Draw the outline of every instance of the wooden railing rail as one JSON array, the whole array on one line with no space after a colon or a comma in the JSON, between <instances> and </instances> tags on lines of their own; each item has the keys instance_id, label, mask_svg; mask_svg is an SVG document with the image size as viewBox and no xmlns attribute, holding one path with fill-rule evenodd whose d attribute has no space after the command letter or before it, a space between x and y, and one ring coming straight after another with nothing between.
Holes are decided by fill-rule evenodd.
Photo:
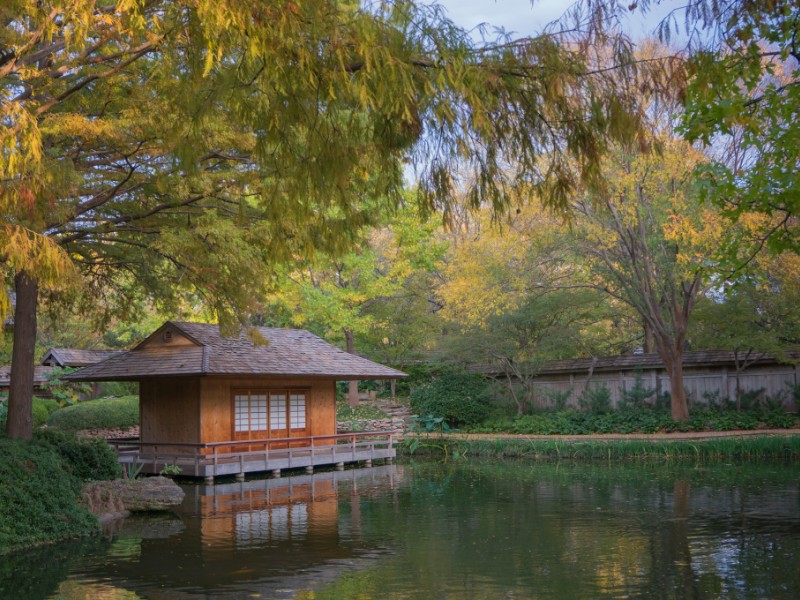
<instances>
[{"instance_id":1,"label":"wooden railing rail","mask_svg":"<svg viewBox=\"0 0 800 600\"><path fill-rule=\"evenodd\" d=\"M202 443L169 441L143 442L136 438L111 438L107 442L120 453L137 453L148 451L157 455L181 457L211 456L215 458L233 455L270 452L272 450L279 450L284 453L294 451L314 452L329 448L335 448L345 445L349 446L355 456L356 447L371 445L384 445L393 446L393 435L385 432L352 432L354 433L301 437L261 439L251 440L232 440ZM218 452L222 447L263 446L263 450L240 452ZM315 446L315 442L326 440L334 442L324 446ZM203 448L213 451L210 455L202 453ZM186 453L176 452L173 448L186 449ZM159 448L169 447L169 451L159 452ZM285 446L277 449L272 446L277 444ZM286 446L290 444L305 444L302 446Z\"/></svg>"}]
</instances>

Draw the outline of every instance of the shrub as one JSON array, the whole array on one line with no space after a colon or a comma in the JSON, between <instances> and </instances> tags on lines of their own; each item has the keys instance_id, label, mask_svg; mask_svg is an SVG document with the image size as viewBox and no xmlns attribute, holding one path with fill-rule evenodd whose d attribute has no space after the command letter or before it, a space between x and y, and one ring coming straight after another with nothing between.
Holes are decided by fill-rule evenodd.
<instances>
[{"instance_id":1,"label":"shrub","mask_svg":"<svg viewBox=\"0 0 800 600\"><path fill-rule=\"evenodd\" d=\"M642 408L646 406L649 399L655 396L656 390L652 388L647 388L644 384L641 372L636 372L633 388L622 390L622 399L620 403L620 408Z\"/></svg>"},{"instance_id":2,"label":"shrub","mask_svg":"<svg viewBox=\"0 0 800 600\"><path fill-rule=\"evenodd\" d=\"M59 409L59 405L57 401L53 399L46 399L34 397L32 401L32 417L34 427L38 427L46 423L48 418L53 412Z\"/></svg>"},{"instance_id":3,"label":"shrub","mask_svg":"<svg viewBox=\"0 0 800 600\"><path fill-rule=\"evenodd\" d=\"M46 383L41 387L56 401L59 406L66 406L75 404L82 395L88 394L91 388L90 384L82 382L70 382L62 380L61 377L72 373L78 370L77 368L68 368L54 367L46 376Z\"/></svg>"},{"instance_id":4,"label":"shrub","mask_svg":"<svg viewBox=\"0 0 800 600\"><path fill-rule=\"evenodd\" d=\"M0 463L0 554L31 545L97 532L99 528L97 520L83 507L78 504L81 482L65 468L65 464L53 448L43 444L0 438L0 454L4 458Z\"/></svg>"},{"instance_id":5,"label":"shrub","mask_svg":"<svg viewBox=\"0 0 800 600\"><path fill-rule=\"evenodd\" d=\"M139 423L139 400L137 396L128 396L120 398L103 398L84 402L63 408L51 414L47 422L48 426L68 431L77 431L91 429L114 428L129 428Z\"/></svg>"},{"instance_id":6,"label":"shrub","mask_svg":"<svg viewBox=\"0 0 800 600\"><path fill-rule=\"evenodd\" d=\"M568 390L559 391L551 388L546 388L542 391L542 395L547 399L550 406L557 411L564 411L567 407L567 403L573 392L573 388L569 388Z\"/></svg>"},{"instance_id":7,"label":"shrub","mask_svg":"<svg viewBox=\"0 0 800 600\"><path fill-rule=\"evenodd\" d=\"M593 414L604 414L612 411L611 402L611 391L606 385L601 385L585 389L581 394L579 401L582 409Z\"/></svg>"},{"instance_id":8,"label":"shrub","mask_svg":"<svg viewBox=\"0 0 800 600\"><path fill-rule=\"evenodd\" d=\"M782 408L777 408L764 411L761 415L761 420L768 428L790 428L794 426L795 422L795 418L793 415L789 414Z\"/></svg>"},{"instance_id":9,"label":"shrub","mask_svg":"<svg viewBox=\"0 0 800 600\"><path fill-rule=\"evenodd\" d=\"M59 409L59 405L57 401L53 399L47 399L35 397L32 400L32 421L34 427L39 427L47 422L47 420L54 411ZM7 396L0 398L0 429L4 430L7 418Z\"/></svg>"},{"instance_id":10,"label":"shrub","mask_svg":"<svg viewBox=\"0 0 800 600\"><path fill-rule=\"evenodd\" d=\"M127 396L138 396L139 392L139 383L130 381L118 381L114 382L103 382L101 385L101 389L103 396L114 396L118 397Z\"/></svg>"},{"instance_id":11,"label":"shrub","mask_svg":"<svg viewBox=\"0 0 800 600\"><path fill-rule=\"evenodd\" d=\"M82 481L110 480L121 476L121 468L116 454L110 446L101 438L77 438L74 434L63 431L48 429L35 432L34 439L36 443L54 449L62 458L68 471Z\"/></svg>"},{"instance_id":12,"label":"shrub","mask_svg":"<svg viewBox=\"0 0 800 600\"><path fill-rule=\"evenodd\" d=\"M416 387L409 397L411 408L421 417L443 417L450 426L469 425L477 423L486 418L490 410L488 384L481 376L469 374L441 376L434 380Z\"/></svg>"}]
</instances>

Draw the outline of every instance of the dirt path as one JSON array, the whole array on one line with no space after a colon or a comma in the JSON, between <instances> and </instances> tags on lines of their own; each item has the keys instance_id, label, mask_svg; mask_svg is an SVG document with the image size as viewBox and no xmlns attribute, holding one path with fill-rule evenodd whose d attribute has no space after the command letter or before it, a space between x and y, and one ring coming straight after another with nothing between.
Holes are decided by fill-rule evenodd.
<instances>
[{"instance_id":1,"label":"dirt path","mask_svg":"<svg viewBox=\"0 0 800 600\"><path fill-rule=\"evenodd\" d=\"M762 429L758 430L711 431L695 432L681 432L646 434L597 434L575 435L538 435L516 434L478 434L456 433L444 434L448 437L481 440L512 439L539 440L558 440L579 442L584 441L601 441L620 440L643 441L673 441L690 440L699 441L715 439L763 436L776 436L785 437L800 436L800 429Z\"/></svg>"}]
</instances>

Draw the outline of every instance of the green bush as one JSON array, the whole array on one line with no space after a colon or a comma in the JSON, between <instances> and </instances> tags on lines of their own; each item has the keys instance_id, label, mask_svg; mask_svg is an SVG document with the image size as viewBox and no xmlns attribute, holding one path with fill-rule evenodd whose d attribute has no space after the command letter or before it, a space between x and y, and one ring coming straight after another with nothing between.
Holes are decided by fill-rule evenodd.
<instances>
[{"instance_id":1,"label":"green bush","mask_svg":"<svg viewBox=\"0 0 800 600\"><path fill-rule=\"evenodd\" d=\"M77 431L91 429L114 428L126 428L139 424L139 400L137 396L128 396L120 398L103 398L84 402L63 408L51 414L47 422L48 426L68 431Z\"/></svg>"},{"instance_id":2,"label":"green bush","mask_svg":"<svg viewBox=\"0 0 800 600\"><path fill-rule=\"evenodd\" d=\"M46 423L50 415L51 414L60 408L58 402L53 399L45 399L37 397L32 398L32 417L34 427L38 427Z\"/></svg>"},{"instance_id":3,"label":"green bush","mask_svg":"<svg viewBox=\"0 0 800 600\"><path fill-rule=\"evenodd\" d=\"M36 397L32 398L32 421L34 427L39 427L45 423L49 417L54 411L59 409L59 405L57 401L53 399L47 399ZM0 399L0 428L5 429L7 414L7 396Z\"/></svg>"},{"instance_id":4,"label":"green bush","mask_svg":"<svg viewBox=\"0 0 800 600\"><path fill-rule=\"evenodd\" d=\"M761 421L766 426L770 428L790 428L794 426L796 417L787 413L782 407L765 411L761 415Z\"/></svg>"},{"instance_id":5,"label":"green bush","mask_svg":"<svg viewBox=\"0 0 800 600\"><path fill-rule=\"evenodd\" d=\"M491 408L487 382L482 376L470 374L441 376L414 389L409 398L412 410L421 417L442 417L452 426L469 425L478 423L487 417Z\"/></svg>"},{"instance_id":6,"label":"green bush","mask_svg":"<svg viewBox=\"0 0 800 600\"><path fill-rule=\"evenodd\" d=\"M582 409L593 414L604 414L608 413L612 410L611 401L611 391L607 386L603 385L597 386L585 389L581 394L579 398L579 402Z\"/></svg>"},{"instance_id":7,"label":"green bush","mask_svg":"<svg viewBox=\"0 0 800 600\"><path fill-rule=\"evenodd\" d=\"M72 433L50 429L35 431L34 441L39 444L54 449L62 458L65 463L65 468L73 475L83 482L114 479L121 476L122 472L117 456L113 449L102 438L78 438Z\"/></svg>"},{"instance_id":8,"label":"green bush","mask_svg":"<svg viewBox=\"0 0 800 600\"><path fill-rule=\"evenodd\" d=\"M114 396L118 397L127 396L139 396L139 383L131 381L117 381L115 382L105 382L101 384L101 391L104 396Z\"/></svg>"},{"instance_id":9,"label":"green bush","mask_svg":"<svg viewBox=\"0 0 800 600\"><path fill-rule=\"evenodd\" d=\"M635 379L633 387L622 391L622 398L618 407L622 409L627 408L638 409L646 407L650 399L655 397L656 390L645 386L641 372L636 372Z\"/></svg>"},{"instance_id":10,"label":"green bush","mask_svg":"<svg viewBox=\"0 0 800 600\"><path fill-rule=\"evenodd\" d=\"M69 472L56 450L44 444L0 438L0 455L4 458L0 462L0 554L5 554L13 550L41 543L97 532L99 528L98 521L78 502L81 486L80 480Z\"/></svg>"}]
</instances>

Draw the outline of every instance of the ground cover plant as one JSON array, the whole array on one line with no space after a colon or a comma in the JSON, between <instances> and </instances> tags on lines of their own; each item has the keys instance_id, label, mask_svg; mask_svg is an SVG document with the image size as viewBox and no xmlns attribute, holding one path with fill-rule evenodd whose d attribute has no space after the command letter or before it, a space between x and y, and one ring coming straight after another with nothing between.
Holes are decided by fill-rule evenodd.
<instances>
[{"instance_id":1,"label":"ground cover plant","mask_svg":"<svg viewBox=\"0 0 800 600\"><path fill-rule=\"evenodd\" d=\"M32 545L93 533L99 530L98 521L78 501L82 481L66 469L67 464L54 447L43 443L18 441L2 438L0 442L0 454L4 457L0 464L0 555Z\"/></svg>"},{"instance_id":2,"label":"ground cover plant","mask_svg":"<svg viewBox=\"0 0 800 600\"><path fill-rule=\"evenodd\" d=\"M118 398L109 397L83 402L57 410L47 419L47 426L66 431L77 431L93 429L118 428L125 429L137 425L139 421L139 396L127 396Z\"/></svg>"},{"instance_id":3,"label":"ground cover plant","mask_svg":"<svg viewBox=\"0 0 800 600\"><path fill-rule=\"evenodd\" d=\"M336 415L337 421L349 421L376 420L387 418L387 414L377 407L371 404L366 404L362 403L355 407L350 407L347 401L337 401L336 410Z\"/></svg>"},{"instance_id":4,"label":"ground cover plant","mask_svg":"<svg viewBox=\"0 0 800 600\"><path fill-rule=\"evenodd\" d=\"M34 440L41 445L54 449L65 463L65 469L72 475L84 482L115 479L121 476L122 472L117 455L104 439L100 438L76 437L73 433L51 429L35 431Z\"/></svg>"},{"instance_id":5,"label":"ground cover plant","mask_svg":"<svg viewBox=\"0 0 800 600\"><path fill-rule=\"evenodd\" d=\"M800 425L800 419L780 408L739 411L723 411L708 409L695 409L688 421L675 421L668 410L649 408L641 408L597 413L564 410L512 417L500 417L471 426L467 430L473 433L502 433L544 435L574 435L620 433L624 434L639 433L643 434L698 431L753 430L760 428L792 428Z\"/></svg>"}]
</instances>

